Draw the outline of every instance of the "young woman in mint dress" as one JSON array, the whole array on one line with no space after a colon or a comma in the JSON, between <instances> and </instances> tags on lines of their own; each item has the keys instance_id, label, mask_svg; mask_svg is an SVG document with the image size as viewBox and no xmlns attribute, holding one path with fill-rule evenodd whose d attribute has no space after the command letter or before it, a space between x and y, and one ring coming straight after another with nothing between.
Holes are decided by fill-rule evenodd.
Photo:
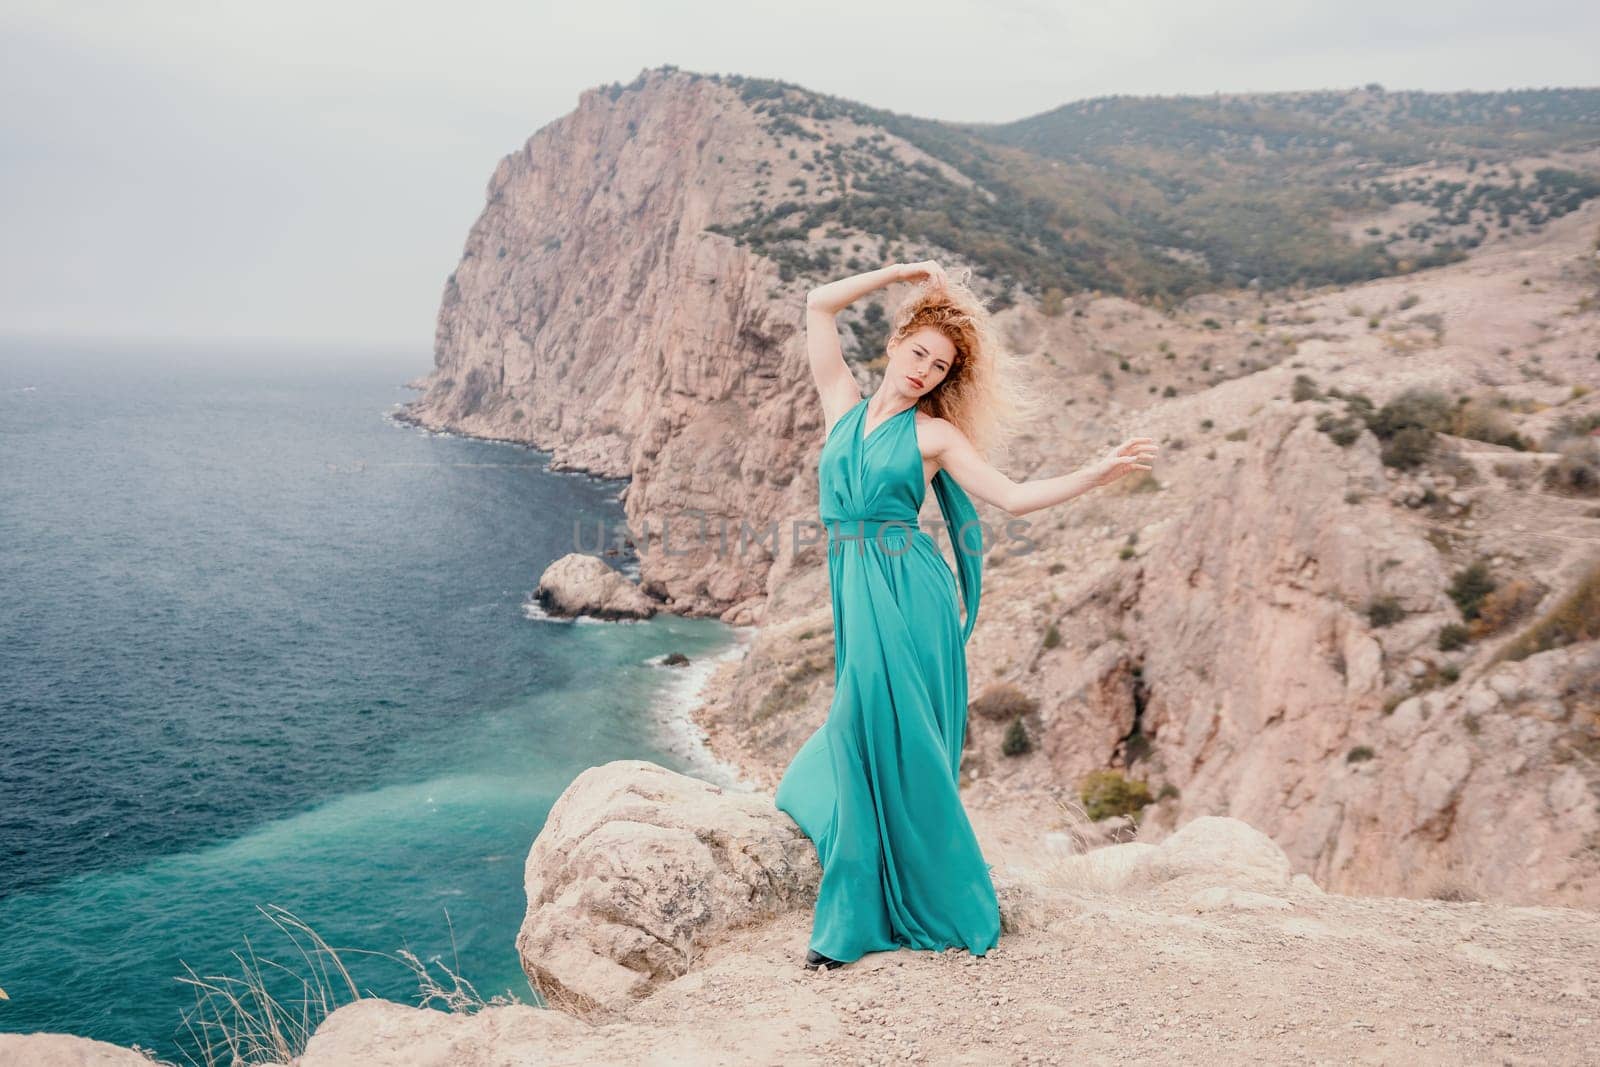
<instances>
[{"instance_id":1,"label":"young woman in mint dress","mask_svg":"<svg viewBox=\"0 0 1600 1067\"><path fill-rule=\"evenodd\" d=\"M971 495L1016 517L1058 503L1146 466L1156 452L1149 438L1132 438L1093 465L1063 476L1018 484L985 459L999 422L1024 411L985 308L966 285L950 280L936 262L894 265L823 285L809 293L806 312L808 356L827 426L819 464L819 515L828 532L828 560L835 643L835 690L827 720L799 749L781 780L774 799L814 843L823 869L805 967L835 967L871 952L907 947L934 950L958 946L983 956L999 941L1000 915L991 875L957 791L969 699L965 649L979 610L984 539ZM864 294L898 281L925 283L894 312L883 383L865 399L842 357L835 315ZM956 563L954 571L917 516L931 486Z\"/></svg>"}]
</instances>

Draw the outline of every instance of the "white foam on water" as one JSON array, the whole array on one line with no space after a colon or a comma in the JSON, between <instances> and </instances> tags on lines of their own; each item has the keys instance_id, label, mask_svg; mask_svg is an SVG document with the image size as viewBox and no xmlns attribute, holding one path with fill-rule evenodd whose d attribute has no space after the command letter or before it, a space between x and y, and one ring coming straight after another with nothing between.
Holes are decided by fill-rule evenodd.
<instances>
[{"instance_id":1,"label":"white foam on water","mask_svg":"<svg viewBox=\"0 0 1600 1067\"><path fill-rule=\"evenodd\" d=\"M662 665L663 656L648 661L675 675L651 707L665 745L695 770L696 775L724 787L741 791L753 791L757 785L743 778L738 767L715 757L710 750L706 732L694 720L693 714L704 702L706 685L719 667L742 658L749 652L757 627L732 627L736 639L727 649L713 655L692 659L688 665L674 667Z\"/></svg>"}]
</instances>

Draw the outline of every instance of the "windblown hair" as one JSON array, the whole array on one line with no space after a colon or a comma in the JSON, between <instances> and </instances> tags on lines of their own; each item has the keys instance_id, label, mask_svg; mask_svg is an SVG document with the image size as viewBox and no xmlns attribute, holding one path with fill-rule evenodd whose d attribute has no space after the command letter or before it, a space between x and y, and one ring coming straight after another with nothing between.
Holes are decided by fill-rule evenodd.
<instances>
[{"instance_id":1,"label":"windblown hair","mask_svg":"<svg viewBox=\"0 0 1600 1067\"><path fill-rule=\"evenodd\" d=\"M940 384L919 402L925 413L945 419L959 428L981 455L990 460L991 450L1003 445L1007 432L1014 424L1034 414L1034 406L1018 386L1014 356L1001 345L989 311L967 283L971 270L962 281L951 278L946 286L928 282L917 287L896 309L891 318L890 342L899 342L920 328L933 327L950 339L956 351L950 370Z\"/></svg>"}]
</instances>

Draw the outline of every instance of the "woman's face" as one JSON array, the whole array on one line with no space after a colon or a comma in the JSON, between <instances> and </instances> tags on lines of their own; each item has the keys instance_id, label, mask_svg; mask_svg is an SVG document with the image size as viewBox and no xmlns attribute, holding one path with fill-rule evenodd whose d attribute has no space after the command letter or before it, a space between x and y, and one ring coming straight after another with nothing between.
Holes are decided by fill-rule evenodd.
<instances>
[{"instance_id":1,"label":"woman's face","mask_svg":"<svg viewBox=\"0 0 1600 1067\"><path fill-rule=\"evenodd\" d=\"M955 347L948 337L933 327L924 326L917 329L899 341L888 346L888 363L886 373L898 390L914 397L925 396L937 387L949 373L955 357Z\"/></svg>"}]
</instances>

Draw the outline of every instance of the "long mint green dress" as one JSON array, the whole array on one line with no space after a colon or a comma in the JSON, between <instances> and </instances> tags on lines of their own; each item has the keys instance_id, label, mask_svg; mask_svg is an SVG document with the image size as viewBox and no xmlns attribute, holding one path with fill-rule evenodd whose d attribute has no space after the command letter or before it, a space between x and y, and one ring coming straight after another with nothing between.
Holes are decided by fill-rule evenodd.
<instances>
[{"instance_id":1,"label":"long mint green dress","mask_svg":"<svg viewBox=\"0 0 1600 1067\"><path fill-rule=\"evenodd\" d=\"M800 747L779 783L774 800L815 844L822 870L809 947L838 961L854 961L866 953L907 947L936 950L962 946L984 956L998 941L1001 919L990 872L957 791L966 723L968 688L965 645L975 623L981 585L982 530L970 498L943 469L931 480L955 556L966 617L959 617L957 580L934 538L917 523L926 490L912 407L885 420L864 440L865 398L832 426L819 457L820 518L827 527L835 648L835 689L827 721Z\"/></svg>"}]
</instances>

